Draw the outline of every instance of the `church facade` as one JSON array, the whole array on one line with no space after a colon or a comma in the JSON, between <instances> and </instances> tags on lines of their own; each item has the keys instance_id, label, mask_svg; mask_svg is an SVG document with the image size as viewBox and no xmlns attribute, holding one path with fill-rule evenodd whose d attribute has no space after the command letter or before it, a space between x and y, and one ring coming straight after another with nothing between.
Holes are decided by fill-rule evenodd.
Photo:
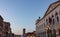
<instances>
[{"instance_id":1,"label":"church facade","mask_svg":"<svg viewBox=\"0 0 60 37\"><path fill-rule=\"evenodd\" d=\"M47 10L44 16L40 19L40 18L36 20L36 24L35 22L36 28L36 36L39 37L60 37L60 0L58 1L57 1L51 4L50 5Z\"/></svg>"}]
</instances>

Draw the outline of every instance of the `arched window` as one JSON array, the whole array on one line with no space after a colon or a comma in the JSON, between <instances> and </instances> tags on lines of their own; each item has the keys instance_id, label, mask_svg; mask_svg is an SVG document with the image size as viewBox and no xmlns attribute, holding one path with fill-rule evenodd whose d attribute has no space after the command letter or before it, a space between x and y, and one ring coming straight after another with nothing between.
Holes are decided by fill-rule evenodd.
<instances>
[{"instance_id":1,"label":"arched window","mask_svg":"<svg viewBox=\"0 0 60 37\"><path fill-rule=\"evenodd\" d=\"M57 11L55 14L56 17L56 21L59 22L59 19Z\"/></svg>"},{"instance_id":2,"label":"arched window","mask_svg":"<svg viewBox=\"0 0 60 37\"><path fill-rule=\"evenodd\" d=\"M52 19L54 17L52 14Z\"/></svg>"},{"instance_id":3,"label":"arched window","mask_svg":"<svg viewBox=\"0 0 60 37\"><path fill-rule=\"evenodd\" d=\"M55 15L56 16L59 14L56 12Z\"/></svg>"},{"instance_id":4,"label":"arched window","mask_svg":"<svg viewBox=\"0 0 60 37\"><path fill-rule=\"evenodd\" d=\"M52 21L52 18L49 17L49 22L51 25Z\"/></svg>"}]
</instances>

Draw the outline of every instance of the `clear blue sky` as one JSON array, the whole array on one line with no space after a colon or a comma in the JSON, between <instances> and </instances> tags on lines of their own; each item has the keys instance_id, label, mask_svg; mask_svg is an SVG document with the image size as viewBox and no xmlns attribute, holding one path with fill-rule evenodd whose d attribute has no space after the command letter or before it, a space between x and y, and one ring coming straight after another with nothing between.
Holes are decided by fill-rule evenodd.
<instances>
[{"instance_id":1,"label":"clear blue sky","mask_svg":"<svg viewBox=\"0 0 60 37\"><path fill-rule=\"evenodd\" d=\"M40 16L40 17L44 17L43 16L45 13L49 5L53 2L58 1L56 0L0 0L0 15L5 19L3 20L11 23L12 32L16 34L22 34L23 27L24 28L26 28L26 32L30 32L34 31L36 27L35 28L35 23L36 19Z\"/></svg>"}]
</instances>

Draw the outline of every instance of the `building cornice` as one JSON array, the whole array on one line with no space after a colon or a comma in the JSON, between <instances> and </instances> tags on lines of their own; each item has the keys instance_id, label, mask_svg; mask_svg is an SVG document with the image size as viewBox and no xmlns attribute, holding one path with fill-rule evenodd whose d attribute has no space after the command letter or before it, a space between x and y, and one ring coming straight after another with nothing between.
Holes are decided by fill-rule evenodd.
<instances>
[{"instance_id":1,"label":"building cornice","mask_svg":"<svg viewBox=\"0 0 60 37\"><path fill-rule=\"evenodd\" d=\"M54 10L60 5L60 1L58 1L51 4L50 5L48 8L45 14L40 20L39 22L37 22L36 24L38 23ZM52 10L49 11L50 8L51 8L51 6L57 4ZM59 4L57 4L58 2ZM49 11L49 12L48 11ZM47 12L48 12L48 13Z\"/></svg>"},{"instance_id":2,"label":"building cornice","mask_svg":"<svg viewBox=\"0 0 60 37\"><path fill-rule=\"evenodd\" d=\"M52 10L53 11L59 4L60 6L60 1L56 1L58 2L55 2L51 4L50 5L47 10L45 14L45 16L49 14L49 12L50 14Z\"/></svg>"}]
</instances>

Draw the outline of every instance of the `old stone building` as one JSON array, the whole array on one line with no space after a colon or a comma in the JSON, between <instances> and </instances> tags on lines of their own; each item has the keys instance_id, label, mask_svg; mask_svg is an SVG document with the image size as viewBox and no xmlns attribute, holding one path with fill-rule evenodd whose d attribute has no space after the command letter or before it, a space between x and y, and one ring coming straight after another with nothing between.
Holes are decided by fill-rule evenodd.
<instances>
[{"instance_id":1,"label":"old stone building","mask_svg":"<svg viewBox=\"0 0 60 37\"><path fill-rule=\"evenodd\" d=\"M50 5L47 10L44 16L40 19L40 18L36 20L36 36L39 37L60 37L60 0L57 1L51 4Z\"/></svg>"},{"instance_id":2,"label":"old stone building","mask_svg":"<svg viewBox=\"0 0 60 37\"><path fill-rule=\"evenodd\" d=\"M2 37L3 33L3 19L0 15L0 37Z\"/></svg>"},{"instance_id":3,"label":"old stone building","mask_svg":"<svg viewBox=\"0 0 60 37\"><path fill-rule=\"evenodd\" d=\"M6 33L9 37L10 35L12 32L11 33L10 23L8 22L3 21L3 19L1 15L0 16L0 37L2 37L6 35Z\"/></svg>"},{"instance_id":4,"label":"old stone building","mask_svg":"<svg viewBox=\"0 0 60 37\"><path fill-rule=\"evenodd\" d=\"M6 33L10 36L12 32L11 33L10 23L8 22L3 22L3 29L5 31L3 31L5 35Z\"/></svg>"}]
</instances>

